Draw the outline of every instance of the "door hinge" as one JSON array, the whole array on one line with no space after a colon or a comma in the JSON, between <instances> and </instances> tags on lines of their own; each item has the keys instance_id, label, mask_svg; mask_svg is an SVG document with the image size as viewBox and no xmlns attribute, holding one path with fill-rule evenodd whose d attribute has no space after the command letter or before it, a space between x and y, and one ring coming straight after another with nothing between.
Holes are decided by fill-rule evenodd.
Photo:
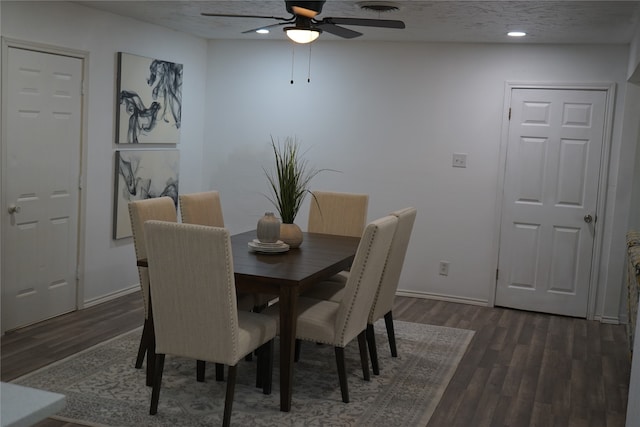
<instances>
[{"instance_id":1,"label":"door hinge","mask_svg":"<svg viewBox=\"0 0 640 427\"><path fill-rule=\"evenodd\" d=\"M496 273L495 280L498 281L499 277L499 269L496 269Z\"/></svg>"},{"instance_id":2,"label":"door hinge","mask_svg":"<svg viewBox=\"0 0 640 427\"><path fill-rule=\"evenodd\" d=\"M508 113L508 120L511 120L511 108L510 106Z\"/></svg>"},{"instance_id":3,"label":"door hinge","mask_svg":"<svg viewBox=\"0 0 640 427\"><path fill-rule=\"evenodd\" d=\"M79 176L78 183L78 189L81 190L83 189L82 176Z\"/></svg>"}]
</instances>

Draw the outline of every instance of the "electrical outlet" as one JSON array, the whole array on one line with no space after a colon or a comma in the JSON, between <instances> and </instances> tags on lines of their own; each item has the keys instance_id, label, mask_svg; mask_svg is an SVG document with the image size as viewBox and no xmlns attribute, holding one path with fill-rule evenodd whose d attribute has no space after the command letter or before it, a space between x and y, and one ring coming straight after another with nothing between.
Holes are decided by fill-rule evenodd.
<instances>
[{"instance_id":1,"label":"electrical outlet","mask_svg":"<svg viewBox=\"0 0 640 427\"><path fill-rule=\"evenodd\" d=\"M455 167L462 168L466 168L467 158L467 154L465 153L453 153L452 160L452 166Z\"/></svg>"},{"instance_id":2,"label":"electrical outlet","mask_svg":"<svg viewBox=\"0 0 640 427\"><path fill-rule=\"evenodd\" d=\"M448 276L449 270L449 262L447 261L440 261L439 266L439 274L444 276Z\"/></svg>"}]
</instances>

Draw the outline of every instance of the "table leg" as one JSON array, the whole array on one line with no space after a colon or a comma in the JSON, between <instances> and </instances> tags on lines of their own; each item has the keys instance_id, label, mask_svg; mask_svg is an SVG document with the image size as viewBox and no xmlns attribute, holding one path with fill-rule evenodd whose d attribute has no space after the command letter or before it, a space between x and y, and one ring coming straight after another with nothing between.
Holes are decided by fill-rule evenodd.
<instances>
[{"instance_id":1,"label":"table leg","mask_svg":"<svg viewBox=\"0 0 640 427\"><path fill-rule=\"evenodd\" d=\"M297 313L298 293L295 287L282 286L280 290L280 296L279 300L280 308L280 399L281 411L285 412L289 412L291 408L293 381L293 371Z\"/></svg>"}]
</instances>

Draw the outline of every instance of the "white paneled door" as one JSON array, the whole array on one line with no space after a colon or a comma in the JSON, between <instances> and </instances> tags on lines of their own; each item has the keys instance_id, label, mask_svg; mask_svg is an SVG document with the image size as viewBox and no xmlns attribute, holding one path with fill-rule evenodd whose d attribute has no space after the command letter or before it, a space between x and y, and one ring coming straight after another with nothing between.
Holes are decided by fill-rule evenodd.
<instances>
[{"instance_id":1,"label":"white paneled door","mask_svg":"<svg viewBox=\"0 0 640 427\"><path fill-rule=\"evenodd\" d=\"M82 59L12 47L8 47L5 68L7 85L3 90L5 113L4 158L3 231L2 330L9 330L75 310L77 289L79 190L81 149Z\"/></svg>"},{"instance_id":2,"label":"white paneled door","mask_svg":"<svg viewBox=\"0 0 640 427\"><path fill-rule=\"evenodd\" d=\"M592 258L596 223L596 211L604 132L607 91L601 90L541 89L513 88L511 96L511 117L509 125L506 168L504 182L497 285L495 305L520 309L579 317L587 317Z\"/></svg>"}]
</instances>

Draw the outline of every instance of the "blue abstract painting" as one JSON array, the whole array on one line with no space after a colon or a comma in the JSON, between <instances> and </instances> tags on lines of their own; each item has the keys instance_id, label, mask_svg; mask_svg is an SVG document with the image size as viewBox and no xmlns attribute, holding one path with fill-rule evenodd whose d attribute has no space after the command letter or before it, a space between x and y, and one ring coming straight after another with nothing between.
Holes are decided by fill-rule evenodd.
<instances>
[{"instance_id":1,"label":"blue abstract painting","mask_svg":"<svg viewBox=\"0 0 640 427\"><path fill-rule=\"evenodd\" d=\"M179 143L181 120L183 65L172 62L119 52L118 57L116 132L116 143L125 144L140 144L144 143L161 144L175 144Z\"/></svg>"},{"instance_id":2,"label":"blue abstract painting","mask_svg":"<svg viewBox=\"0 0 640 427\"><path fill-rule=\"evenodd\" d=\"M179 165L179 150L168 149L170 150L116 150L116 176L114 214L114 238L118 239L132 236L128 207L129 201L167 196L172 198L177 208L178 201Z\"/></svg>"}]
</instances>

